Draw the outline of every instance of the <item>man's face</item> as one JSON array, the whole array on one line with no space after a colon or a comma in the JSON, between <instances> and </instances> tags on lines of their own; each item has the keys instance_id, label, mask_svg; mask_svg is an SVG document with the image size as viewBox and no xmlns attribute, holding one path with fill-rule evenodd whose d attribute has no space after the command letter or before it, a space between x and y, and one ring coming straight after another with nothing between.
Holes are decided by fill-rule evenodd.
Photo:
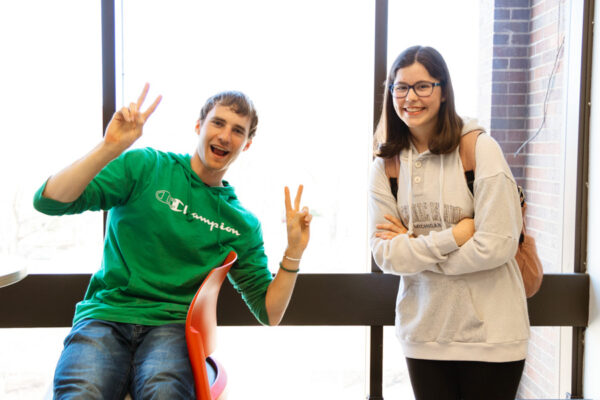
<instances>
[{"instance_id":1,"label":"man's face","mask_svg":"<svg viewBox=\"0 0 600 400\"><path fill-rule=\"evenodd\" d=\"M199 174L202 178L203 172L221 175L220 180L227 169L239 155L243 151L247 150L251 144L252 140L248 138L251 123L249 117L240 115L236 113L229 107L218 104L207 114L205 120L199 120L196 126L196 131L199 135L199 139L197 153L202 165L200 167L203 171Z\"/></svg>"}]
</instances>

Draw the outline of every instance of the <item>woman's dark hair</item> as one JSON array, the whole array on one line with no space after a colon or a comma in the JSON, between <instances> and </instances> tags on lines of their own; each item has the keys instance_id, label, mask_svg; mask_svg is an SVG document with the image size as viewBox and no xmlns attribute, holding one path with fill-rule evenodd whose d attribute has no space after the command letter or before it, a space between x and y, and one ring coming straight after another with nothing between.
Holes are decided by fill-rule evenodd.
<instances>
[{"instance_id":1,"label":"woman's dark hair","mask_svg":"<svg viewBox=\"0 0 600 400\"><path fill-rule=\"evenodd\" d=\"M375 134L375 155L384 158L393 157L402 150L410 147L410 132L408 127L399 117L395 111L389 85L394 83L397 71L402 68L408 67L417 62L424 66L430 75L441 83L442 97L446 100L441 103L438 116L438 125L435 133L430 139L428 149L435 154L444 154L453 151L459 144L463 121L457 114L455 108L453 88L447 66L441 54L432 47L414 46L403 51L396 59L390 69L385 86L382 111Z\"/></svg>"},{"instance_id":2,"label":"woman's dark hair","mask_svg":"<svg viewBox=\"0 0 600 400\"><path fill-rule=\"evenodd\" d=\"M235 113L245 117L249 117L250 121L250 125L248 137L250 139L255 135L258 122L258 118L256 110L253 103L248 96L241 92L237 91L224 91L211 96L205 103L200 112L200 121L204 121L206 117L214 107L218 104L222 106L230 107Z\"/></svg>"}]
</instances>

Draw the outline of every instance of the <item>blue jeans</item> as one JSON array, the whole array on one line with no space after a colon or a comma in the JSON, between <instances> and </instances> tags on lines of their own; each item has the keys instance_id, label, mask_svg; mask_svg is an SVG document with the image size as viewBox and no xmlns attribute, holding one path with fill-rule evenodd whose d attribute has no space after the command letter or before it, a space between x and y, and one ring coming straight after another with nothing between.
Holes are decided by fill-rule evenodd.
<instances>
[{"instance_id":1,"label":"blue jeans","mask_svg":"<svg viewBox=\"0 0 600 400\"><path fill-rule=\"evenodd\" d=\"M185 324L173 324L158 326L146 326L87 319L76 324L64 341L65 346L57 365L54 380L54 399L121 399L129 392L133 399L195 399L194 380L189 359L185 336Z\"/></svg>"}]
</instances>

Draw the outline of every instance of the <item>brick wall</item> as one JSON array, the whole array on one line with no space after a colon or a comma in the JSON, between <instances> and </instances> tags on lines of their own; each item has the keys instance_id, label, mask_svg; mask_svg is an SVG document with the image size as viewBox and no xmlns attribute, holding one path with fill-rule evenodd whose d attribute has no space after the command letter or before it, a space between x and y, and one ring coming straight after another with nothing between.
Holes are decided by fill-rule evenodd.
<instances>
[{"instance_id":1,"label":"brick wall","mask_svg":"<svg viewBox=\"0 0 600 400\"><path fill-rule=\"evenodd\" d=\"M525 188L528 204L527 224L528 230L536 239L539 253L546 272L560 272L562 241L562 186L564 158L563 138L565 115L565 103L563 87L562 58L564 51L559 52L563 35L567 32L564 16L569 7L569 0L494 0L490 134L500 143L517 182ZM558 386L559 376L559 328L533 328L528 358L518 397L523 398L554 398L561 397ZM537 137L515 156L515 151L538 131L544 118L544 109L546 116L544 125ZM554 79L550 79L557 58L559 53ZM546 93L550 93L545 106Z\"/></svg>"}]
</instances>

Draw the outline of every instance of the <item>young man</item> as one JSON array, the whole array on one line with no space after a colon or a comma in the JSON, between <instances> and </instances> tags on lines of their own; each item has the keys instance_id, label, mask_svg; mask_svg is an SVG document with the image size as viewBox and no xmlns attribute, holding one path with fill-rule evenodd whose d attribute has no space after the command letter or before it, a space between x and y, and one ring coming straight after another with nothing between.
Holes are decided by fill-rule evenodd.
<instances>
[{"instance_id":1,"label":"young man","mask_svg":"<svg viewBox=\"0 0 600 400\"><path fill-rule=\"evenodd\" d=\"M141 109L149 88L147 83L138 101L116 112L108 126L103 139L90 153L53 176L39 189L34 198L35 209L50 215L74 214L89 210L109 210L101 269L93 275L84 298L76 307L72 330L65 340L65 347L57 365L54 381L54 398L121 398L129 391L134 398L194 399L194 382L188 357L184 331L187 309L197 289L210 270L222 262L231 249L237 252L239 262L230 270L230 278L257 319L263 324L277 325L283 317L293 290L301 256L308 243L311 216L306 207L300 209L302 190L300 185L293 206L287 186L285 192L288 244L277 275L273 278L267 266L259 221L241 206L232 188L223 178L228 168L242 152L250 148L258 120L253 104L243 93L226 91L211 97L203 107L196 127L198 146L192 155L180 155L147 148L124 152L141 136L144 124L160 103L160 95L145 112Z\"/></svg>"}]
</instances>

